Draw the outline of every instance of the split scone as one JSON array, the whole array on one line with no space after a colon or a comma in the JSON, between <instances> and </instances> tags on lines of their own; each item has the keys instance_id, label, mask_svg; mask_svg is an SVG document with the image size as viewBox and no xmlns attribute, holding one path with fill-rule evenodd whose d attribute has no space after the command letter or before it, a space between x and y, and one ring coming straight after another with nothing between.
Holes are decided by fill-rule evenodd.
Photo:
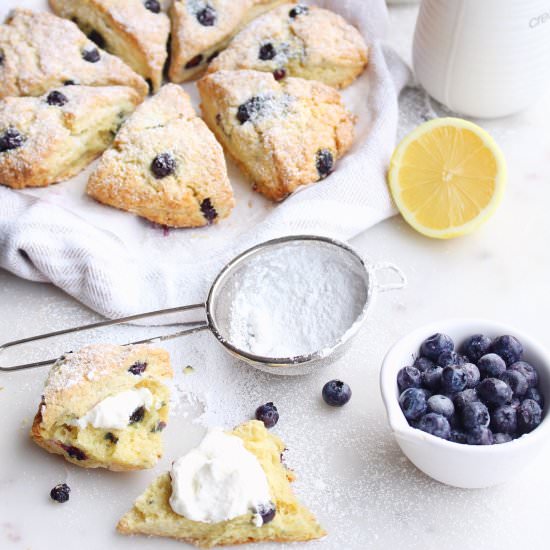
<instances>
[{"instance_id":1,"label":"split scone","mask_svg":"<svg viewBox=\"0 0 550 550\"><path fill-rule=\"evenodd\" d=\"M191 79L205 70L207 65L219 52L225 48L233 36L249 22L260 15L285 1L286 0L175 0L170 9L170 15L172 23L171 42L171 55L169 71L169 77L172 82L180 83Z\"/></svg>"},{"instance_id":2,"label":"split scone","mask_svg":"<svg viewBox=\"0 0 550 550\"><path fill-rule=\"evenodd\" d=\"M252 22L234 38L228 47L208 66L208 71L249 69L271 72L277 80L290 76L316 80L337 88L348 86L363 72L367 63L367 47L359 31L340 16L328 10L291 3L287 3L263 15Z\"/></svg>"},{"instance_id":3,"label":"split scone","mask_svg":"<svg viewBox=\"0 0 550 550\"><path fill-rule=\"evenodd\" d=\"M169 389L164 383L173 376L168 353L164 350L144 345L124 346L102 344L88 346L75 353L69 353L59 359L49 374L42 399L31 430L31 437L39 445L51 453L63 455L67 461L86 468L101 467L116 471L144 469L152 467L162 455L162 431L166 425L168 417Z\"/></svg>"},{"instance_id":4,"label":"split scone","mask_svg":"<svg viewBox=\"0 0 550 550\"><path fill-rule=\"evenodd\" d=\"M272 200L280 201L300 187L319 181L331 173L337 160L351 147L354 135L354 117L347 111L337 90L317 81L293 78L277 81L270 72L244 71L220 71L206 76L197 83L202 101L201 107L204 119L231 156L253 182L254 188Z\"/></svg>"},{"instance_id":5,"label":"split scone","mask_svg":"<svg viewBox=\"0 0 550 550\"><path fill-rule=\"evenodd\" d=\"M110 144L123 121L141 101L139 94L132 88L120 86L106 87L68 86L53 90L41 97L10 97L0 100L0 183L13 188L40 187L68 179L76 175L103 152Z\"/></svg>"},{"instance_id":6,"label":"split scone","mask_svg":"<svg viewBox=\"0 0 550 550\"><path fill-rule=\"evenodd\" d=\"M48 0L52 10L58 15L75 22L85 34L101 48L119 57L148 82L151 89L155 91L162 85L163 69L168 55L167 45L170 28L169 18L162 12L159 0Z\"/></svg>"},{"instance_id":7,"label":"split scone","mask_svg":"<svg viewBox=\"0 0 550 550\"><path fill-rule=\"evenodd\" d=\"M101 50L81 32L73 22L48 13L19 9L15 9L10 14L4 24L0 25L0 98L11 96L39 96L50 90L64 85L75 84L94 86L121 85L134 88L143 98L148 92L148 87L145 81L121 60Z\"/></svg>"},{"instance_id":8,"label":"split scone","mask_svg":"<svg viewBox=\"0 0 550 550\"><path fill-rule=\"evenodd\" d=\"M136 214L154 222L171 227L197 227L210 224L228 216L234 205L233 193L228 177L222 148L206 125L195 113L188 96L178 85L168 84L161 88L159 93L142 104L121 128L112 146L102 157L99 165L90 178L86 192L101 202Z\"/></svg>"},{"instance_id":9,"label":"split scone","mask_svg":"<svg viewBox=\"0 0 550 550\"><path fill-rule=\"evenodd\" d=\"M125 534L143 534L175 538L204 548L262 541L294 542L321 538L326 534L309 510L300 505L292 491L290 484L294 479L294 474L281 463L281 455L285 447L281 440L268 432L262 423L254 420L244 424L227 433L217 429L210 430L200 445L173 463L171 472L160 476L137 500L132 510L120 520L116 529Z\"/></svg>"}]
</instances>

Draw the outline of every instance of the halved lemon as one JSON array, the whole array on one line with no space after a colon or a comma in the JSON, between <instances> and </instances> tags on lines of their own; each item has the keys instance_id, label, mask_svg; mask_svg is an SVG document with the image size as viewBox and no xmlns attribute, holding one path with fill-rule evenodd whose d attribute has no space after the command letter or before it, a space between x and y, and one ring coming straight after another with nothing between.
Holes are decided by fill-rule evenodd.
<instances>
[{"instance_id":1,"label":"halved lemon","mask_svg":"<svg viewBox=\"0 0 550 550\"><path fill-rule=\"evenodd\" d=\"M438 118L422 124L401 141L392 156L388 177L391 193L397 207L407 222L419 232L432 238L447 239L468 234L475 230L491 216L502 199L507 179L506 162L500 149L492 137L484 130L475 124L459 118Z\"/></svg>"}]
</instances>

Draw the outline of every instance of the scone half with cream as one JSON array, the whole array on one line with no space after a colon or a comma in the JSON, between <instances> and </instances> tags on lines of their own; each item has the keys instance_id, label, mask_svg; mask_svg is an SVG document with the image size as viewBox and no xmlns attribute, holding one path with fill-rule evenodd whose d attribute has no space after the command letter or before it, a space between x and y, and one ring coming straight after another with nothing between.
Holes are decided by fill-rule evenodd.
<instances>
[{"instance_id":1,"label":"scone half with cream","mask_svg":"<svg viewBox=\"0 0 550 550\"><path fill-rule=\"evenodd\" d=\"M65 355L52 367L45 385L43 396L31 430L31 437L40 446L52 453L61 455L68 461L85 468L105 468L116 471L145 469L154 466L162 454L162 431L167 424L169 409L169 390L165 383L173 376L168 353L164 350L144 345L122 346L99 344L85 347L79 351Z\"/></svg>"},{"instance_id":2,"label":"scone half with cream","mask_svg":"<svg viewBox=\"0 0 550 550\"><path fill-rule=\"evenodd\" d=\"M295 475L280 461L285 445L279 438L268 432L262 423L254 420L241 425L230 433L214 428L209 431L199 446L174 462L171 471L157 478L137 500L133 508L119 522L117 528L121 533L152 535L175 538L205 548L262 541L295 542L321 538L326 534L310 511L300 504L293 493L290 485Z\"/></svg>"},{"instance_id":3,"label":"scone half with cream","mask_svg":"<svg viewBox=\"0 0 550 550\"><path fill-rule=\"evenodd\" d=\"M250 179L254 188L270 199L280 201L299 188L318 182L328 176L335 169L337 160L349 150L353 142L355 117L344 106L342 98L337 90L317 81L293 78L277 81L271 73L246 70L236 71L220 71L207 75L198 82L203 118L227 151Z\"/></svg>"}]
</instances>

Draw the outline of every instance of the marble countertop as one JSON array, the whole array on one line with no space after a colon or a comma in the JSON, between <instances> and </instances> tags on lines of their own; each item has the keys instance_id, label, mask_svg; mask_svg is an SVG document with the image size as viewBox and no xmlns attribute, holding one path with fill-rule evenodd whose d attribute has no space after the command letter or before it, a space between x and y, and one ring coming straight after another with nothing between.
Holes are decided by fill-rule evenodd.
<instances>
[{"instance_id":1,"label":"marble countertop","mask_svg":"<svg viewBox=\"0 0 550 550\"><path fill-rule=\"evenodd\" d=\"M544 342L549 340L546 312L550 310L550 248L547 242L550 231L550 183L546 168L550 163L550 100L547 96L521 115L485 123L504 150L509 166L509 186L503 204L488 224L471 237L445 242L426 239L409 228L398 216L380 224L353 240L351 244L369 259L393 261L407 274L410 283L405 290L380 296L350 351L332 367L301 378L272 377L239 364L223 353L210 334L200 334L168 344L178 375L174 417L166 432L166 455L153 471L125 474L81 470L39 450L27 436L46 374L44 370L0 376L0 409L2 444L0 455L0 549L55 550L74 547L84 550L103 548L172 549L186 546L169 540L125 538L114 533L115 522L153 477L200 438L206 422L228 425L249 419L257 405L274 400L282 416L276 431L288 443L290 464L296 471L298 496L310 506L330 534L326 539L306 545L312 549L421 549L504 550L520 548L548 549L546 494L550 493L549 448L512 482L489 490L460 490L444 486L423 475L403 456L390 433L378 388L378 371L385 352L396 339L419 325L445 317L461 316L490 318L514 325ZM98 317L52 286L26 282L0 270L0 342L93 320ZM416 7L392 7L392 43L408 59ZM332 378L341 378L351 385L354 398L341 410L328 409L319 398L323 383ZM49 488L65 480L72 488L70 503L60 506L49 501ZM106 337L124 340L138 328L111 330ZM192 375L182 375L186 364L194 367ZM257 549L278 548L282 545L258 545ZM36 351L46 354L47 346ZM150 336L152 328L141 331Z\"/></svg>"}]
</instances>

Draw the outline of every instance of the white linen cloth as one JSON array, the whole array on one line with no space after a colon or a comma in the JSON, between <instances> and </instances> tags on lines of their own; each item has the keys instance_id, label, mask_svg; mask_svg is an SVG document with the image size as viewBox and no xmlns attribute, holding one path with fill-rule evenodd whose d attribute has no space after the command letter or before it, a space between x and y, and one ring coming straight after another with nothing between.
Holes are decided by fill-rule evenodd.
<instances>
[{"instance_id":1,"label":"white linen cloth","mask_svg":"<svg viewBox=\"0 0 550 550\"><path fill-rule=\"evenodd\" d=\"M238 204L231 217L214 226L194 230L180 229L165 230L130 214L97 204L85 195L85 185L92 167L74 179L43 189L16 191L0 186L0 266L23 278L52 283L91 308L108 317L126 316L133 313L203 301L214 277L227 261L250 246L272 238L293 234L317 234L347 240L395 213L386 185L385 174L395 143L398 118L398 94L409 78L409 70L395 53L382 45L388 21L385 0L322 0L315 3L340 13L360 29L369 44L369 63L367 72L344 93L346 104L358 116L357 135L352 151L337 163L336 171L322 182L295 194L280 204L272 204L253 192L235 167L229 163L229 172ZM47 9L44 1L27 0L24 6ZM198 105L194 83L184 86ZM4 16L9 8L1 7L0 16Z\"/></svg>"}]
</instances>

